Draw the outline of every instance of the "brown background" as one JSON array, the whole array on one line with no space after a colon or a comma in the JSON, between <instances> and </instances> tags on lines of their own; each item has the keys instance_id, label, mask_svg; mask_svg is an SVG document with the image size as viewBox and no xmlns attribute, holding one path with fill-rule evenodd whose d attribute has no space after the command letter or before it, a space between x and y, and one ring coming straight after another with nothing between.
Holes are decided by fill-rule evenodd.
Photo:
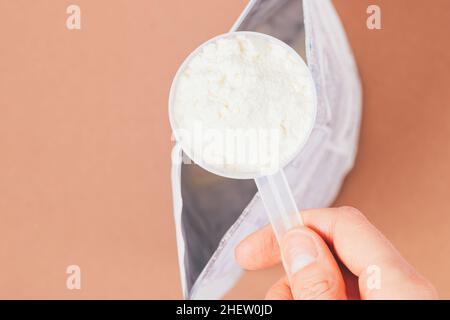
<instances>
[{"instance_id":1,"label":"brown background","mask_svg":"<svg viewBox=\"0 0 450 320\"><path fill-rule=\"evenodd\" d=\"M171 144L166 105L169 85L178 65L189 52L206 39L228 30L246 4L245 0L163 1L133 0L76 0L82 11L82 31L70 31L65 28L66 8L73 1L35 0L0 0L0 298L181 298L171 203L169 172ZM450 2L446 0L423 1L419 0L335 0L335 4L342 18L357 59L364 85L364 111L360 149L355 169L347 179L337 203L357 206L386 234L409 260L435 284L444 298L450 298L450 202L450 60L448 36L450 29ZM271 282L282 273L278 267L268 271L247 274L227 298L261 298ZM369 4L378 4L382 7L383 31L369 31L366 27L366 9ZM82 271L82 290L67 291L65 269L70 264L79 264Z\"/></svg>"}]
</instances>

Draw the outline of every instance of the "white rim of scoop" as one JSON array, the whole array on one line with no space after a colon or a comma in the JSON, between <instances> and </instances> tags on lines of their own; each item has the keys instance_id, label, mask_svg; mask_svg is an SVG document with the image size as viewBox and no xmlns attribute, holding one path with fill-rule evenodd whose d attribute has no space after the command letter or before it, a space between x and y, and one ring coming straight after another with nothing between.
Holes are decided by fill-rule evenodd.
<instances>
[{"instance_id":1,"label":"white rim of scoop","mask_svg":"<svg viewBox=\"0 0 450 320\"><path fill-rule=\"evenodd\" d=\"M200 159L196 159L191 155L189 150L185 150L177 134L178 127L176 126L174 118L174 105L176 89L176 86L180 77L191 60L207 45L220 39L235 37L239 35L249 35L250 37L257 36L279 44L293 54L308 71L308 76L310 80L311 88L313 99L313 117L309 131L302 142L298 146L296 152L283 163L280 163L278 170L280 170L287 166L301 151L304 147L309 139L316 122L317 108L317 95L315 83L312 76L311 71L306 63L300 55L290 46L279 39L269 35L262 33L250 31L237 31L223 34L214 37L208 40L191 52L183 62L177 71L171 85L169 96L168 110L169 116L169 121L176 140L180 145L184 153L196 164L208 171L219 176L235 179L253 179L267 175L267 173L256 174L248 173L244 173L230 174L222 172L211 167Z\"/></svg>"}]
</instances>

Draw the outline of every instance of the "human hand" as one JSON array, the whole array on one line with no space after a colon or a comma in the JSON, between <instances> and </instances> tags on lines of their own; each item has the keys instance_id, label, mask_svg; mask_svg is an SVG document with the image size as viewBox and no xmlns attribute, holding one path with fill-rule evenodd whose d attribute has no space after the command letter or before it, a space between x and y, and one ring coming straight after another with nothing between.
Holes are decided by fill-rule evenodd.
<instances>
[{"instance_id":1,"label":"human hand","mask_svg":"<svg viewBox=\"0 0 450 320\"><path fill-rule=\"evenodd\" d=\"M356 209L348 207L307 210L301 213L305 225L289 231L282 240L282 253L270 225L252 234L242 241L236 249L236 259L243 268L249 270L258 270L273 266L282 260L289 277L285 276L273 285L267 293L266 299L297 299L301 300L310 299L436 299L437 293L433 286L411 266L406 261L385 237Z\"/></svg>"}]
</instances>

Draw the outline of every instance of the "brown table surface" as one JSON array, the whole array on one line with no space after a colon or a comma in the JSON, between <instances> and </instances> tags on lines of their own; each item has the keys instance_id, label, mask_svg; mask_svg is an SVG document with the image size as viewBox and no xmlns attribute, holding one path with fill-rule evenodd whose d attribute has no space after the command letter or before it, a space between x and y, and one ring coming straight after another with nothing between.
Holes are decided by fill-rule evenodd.
<instances>
[{"instance_id":1,"label":"brown table surface","mask_svg":"<svg viewBox=\"0 0 450 320\"><path fill-rule=\"evenodd\" d=\"M177 66L189 52L204 40L228 30L246 4L245 0L147 1L77 0L82 12L82 30L69 32L65 27L67 1L34 0L0 1L0 298L180 298L180 291L169 175L171 140L166 108L168 89ZM450 0L388 0L335 0L356 56L364 86L364 109L359 153L355 168L348 177L336 203L357 206L393 241L406 258L435 284L443 298L450 298L450 192L450 45L448 39L450 28ZM267 271L248 274L226 298L262 298L266 289L282 273L279 267ZM366 28L366 9L369 4L378 4L382 7L383 30L371 31ZM66 289L66 267L71 264L80 265L82 274L82 290Z\"/></svg>"}]
</instances>

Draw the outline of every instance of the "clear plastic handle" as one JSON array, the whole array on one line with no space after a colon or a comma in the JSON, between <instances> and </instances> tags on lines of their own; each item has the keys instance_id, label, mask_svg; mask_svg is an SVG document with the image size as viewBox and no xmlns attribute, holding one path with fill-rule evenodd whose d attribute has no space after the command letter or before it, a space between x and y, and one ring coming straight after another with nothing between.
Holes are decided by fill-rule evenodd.
<instances>
[{"instance_id":1,"label":"clear plastic handle","mask_svg":"<svg viewBox=\"0 0 450 320\"><path fill-rule=\"evenodd\" d=\"M256 184L261 198L278 241L279 243L287 231L297 226L304 225L292 194L292 192L282 169L273 175L263 176L255 179Z\"/></svg>"}]
</instances>

